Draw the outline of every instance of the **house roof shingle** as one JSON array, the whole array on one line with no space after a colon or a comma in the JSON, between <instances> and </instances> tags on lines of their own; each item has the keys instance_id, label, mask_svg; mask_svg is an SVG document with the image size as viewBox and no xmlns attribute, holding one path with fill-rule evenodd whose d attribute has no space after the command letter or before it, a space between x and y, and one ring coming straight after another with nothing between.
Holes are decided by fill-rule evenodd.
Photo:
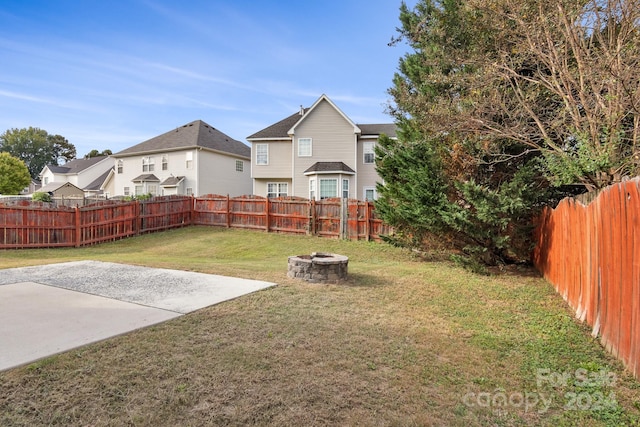
<instances>
[{"instance_id":1,"label":"house roof shingle","mask_svg":"<svg viewBox=\"0 0 640 427\"><path fill-rule=\"evenodd\" d=\"M47 166L51 172L61 174L75 174L80 172L100 162L109 156L97 156L95 157L78 159L74 159L60 166L56 165L47 165Z\"/></svg>"},{"instance_id":2,"label":"house roof shingle","mask_svg":"<svg viewBox=\"0 0 640 427\"><path fill-rule=\"evenodd\" d=\"M351 174L355 174L355 171L344 163L342 162L317 162L303 172L304 174L333 173L339 172Z\"/></svg>"},{"instance_id":3,"label":"house roof shingle","mask_svg":"<svg viewBox=\"0 0 640 427\"><path fill-rule=\"evenodd\" d=\"M115 157L133 155L193 147L201 147L242 157L250 158L250 147L243 143L232 138L201 120L196 120L170 131L123 150L113 155Z\"/></svg>"},{"instance_id":4,"label":"house roof shingle","mask_svg":"<svg viewBox=\"0 0 640 427\"><path fill-rule=\"evenodd\" d=\"M162 182L160 184L161 186L166 187L174 187L181 183L180 182L184 180L185 176L170 176Z\"/></svg>"},{"instance_id":5,"label":"house roof shingle","mask_svg":"<svg viewBox=\"0 0 640 427\"><path fill-rule=\"evenodd\" d=\"M114 168L111 168L103 173L103 174L96 179L87 186L86 185L85 191L99 191L110 173L113 169Z\"/></svg>"},{"instance_id":6,"label":"house roof shingle","mask_svg":"<svg viewBox=\"0 0 640 427\"><path fill-rule=\"evenodd\" d=\"M386 123L384 124L358 124L358 127L361 129L362 133L361 135L377 135L384 134L388 136L393 138L397 136L397 126L392 123Z\"/></svg>"},{"instance_id":7,"label":"house roof shingle","mask_svg":"<svg viewBox=\"0 0 640 427\"><path fill-rule=\"evenodd\" d=\"M160 182L159 178L158 178L153 174L142 174L131 180L133 182Z\"/></svg>"},{"instance_id":8,"label":"house roof shingle","mask_svg":"<svg viewBox=\"0 0 640 427\"><path fill-rule=\"evenodd\" d=\"M78 190L80 192L84 191L83 190L69 182L52 182L40 188L38 191L47 193L50 192L54 192L58 190L63 187L71 187Z\"/></svg>"},{"instance_id":9,"label":"house roof shingle","mask_svg":"<svg viewBox=\"0 0 640 427\"><path fill-rule=\"evenodd\" d=\"M288 132L302 117L299 111L290 116L255 133L247 138L248 140L253 139L284 138L288 138ZM304 114L308 112L309 108L303 108Z\"/></svg>"}]
</instances>

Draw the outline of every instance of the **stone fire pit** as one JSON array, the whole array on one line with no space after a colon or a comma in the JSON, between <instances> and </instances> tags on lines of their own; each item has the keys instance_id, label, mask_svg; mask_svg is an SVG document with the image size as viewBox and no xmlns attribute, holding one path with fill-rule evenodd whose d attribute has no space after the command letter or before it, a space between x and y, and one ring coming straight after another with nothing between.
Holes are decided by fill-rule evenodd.
<instances>
[{"instance_id":1,"label":"stone fire pit","mask_svg":"<svg viewBox=\"0 0 640 427\"><path fill-rule=\"evenodd\" d=\"M302 279L311 283L337 283L347 279L348 267L348 257L336 254L315 252L310 255L289 256L288 261L288 277Z\"/></svg>"}]
</instances>

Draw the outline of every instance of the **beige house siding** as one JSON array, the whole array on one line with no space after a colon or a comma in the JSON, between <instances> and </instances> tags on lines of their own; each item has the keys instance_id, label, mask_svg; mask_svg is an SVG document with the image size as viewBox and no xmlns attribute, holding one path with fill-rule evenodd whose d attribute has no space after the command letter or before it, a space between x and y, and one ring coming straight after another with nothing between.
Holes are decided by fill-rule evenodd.
<instances>
[{"instance_id":1,"label":"beige house siding","mask_svg":"<svg viewBox=\"0 0 640 427\"><path fill-rule=\"evenodd\" d=\"M364 188L375 188L376 183L380 181L380 178L375 169L375 164L368 164L364 163L364 142L372 142L377 143L377 138L366 138L358 141L357 147L358 151L357 156L358 177L357 188L357 196L354 191L354 196L360 200L365 200Z\"/></svg>"},{"instance_id":2,"label":"beige house siding","mask_svg":"<svg viewBox=\"0 0 640 427\"><path fill-rule=\"evenodd\" d=\"M295 129L294 140L294 152L295 160L293 172L294 182L294 196L308 197L309 184L308 179L303 172L317 162L341 161L356 171L355 159L356 137L353 124L349 123L329 102L322 100ZM312 138L312 157L298 157L298 142L299 138Z\"/></svg>"},{"instance_id":3,"label":"beige house siding","mask_svg":"<svg viewBox=\"0 0 640 427\"><path fill-rule=\"evenodd\" d=\"M315 184L315 198L321 198L320 179L338 178L340 182L336 189L339 196L343 196L342 181L349 180L348 197L363 200L366 196L366 190L375 191L376 184L380 179L375 169L375 164L364 164L363 142L377 143L378 136L384 133L395 137L395 124L356 124L343 113L326 95L322 95L310 108L301 107L300 111L289 116L257 132L247 138L252 144L252 173L254 195L267 196L267 182L290 180L291 186L288 195L309 198L311 179ZM256 148L258 144L268 145L269 164L265 165L256 165ZM311 140L311 151L300 156L300 141L303 137Z\"/></svg>"},{"instance_id":4,"label":"beige house siding","mask_svg":"<svg viewBox=\"0 0 640 427\"><path fill-rule=\"evenodd\" d=\"M203 150L198 152L197 158L198 172L198 188L197 192L199 195L212 194L228 194L233 197L252 194L252 190L250 160L222 154L218 153L208 152ZM236 171L236 161L242 162L242 171Z\"/></svg>"},{"instance_id":5,"label":"beige house siding","mask_svg":"<svg viewBox=\"0 0 640 427\"><path fill-rule=\"evenodd\" d=\"M267 178L291 178L292 174L292 153L290 140L285 140L281 141L268 141L252 142L251 176L256 179ZM268 165L256 165L256 144L268 144Z\"/></svg>"},{"instance_id":6,"label":"beige house siding","mask_svg":"<svg viewBox=\"0 0 640 427\"><path fill-rule=\"evenodd\" d=\"M254 179L254 183L253 194L259 195L263 197L267 196L267 187L268 183L287 183L288 186L289 196L292 196L291 192L292 180L289 178L267 178L263 179ZM298 197L308 197L305 195L298 195Z\"/></svg>"},{"instance_id":7,"label":"beige house siding","mask_svg":"<svg viewBox=\"0 0 640 427\"><path fill-rule=\"evenodd\" d=\"M68 183L53 191L54 197L61 197L80 198L84 198L84 193L81 189L70 183Z\"/></svg>"}]
</instances>

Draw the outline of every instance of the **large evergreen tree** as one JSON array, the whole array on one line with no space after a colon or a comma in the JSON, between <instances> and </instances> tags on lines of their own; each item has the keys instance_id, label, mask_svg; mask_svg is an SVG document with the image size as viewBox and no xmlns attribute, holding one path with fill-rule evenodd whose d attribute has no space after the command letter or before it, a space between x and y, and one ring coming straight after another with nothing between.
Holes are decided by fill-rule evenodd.
<instances>
[{"instance_id":1,"label":"large evergreen tree","mask_svg":"<svg viewBox=\"0 0 640 427\"><path fill-rule=\"evenodd\" d=\"M480 133L468 132L462 120L482 97L478 84L483 78L485 55L492 52L494 44L493 36L475 9L460 0L439 2L424 0L411 11L404 3L401 8L400 40L406 41L414 51L402 58L390 92L394 100L390 110L400 128L398 140L383 140L378 151L377 162L378 171L385 183L378 188L380 196L377 206L385 220L397 229L396 242L418 246L425 235L434 233L456 244L466 259L491 264L525 260L528 256L528 248L522 244L521 229L527 226L549 183L540 175L537 155L520 142L503 138L490 138Z\"/></svg>"}]
</instances>

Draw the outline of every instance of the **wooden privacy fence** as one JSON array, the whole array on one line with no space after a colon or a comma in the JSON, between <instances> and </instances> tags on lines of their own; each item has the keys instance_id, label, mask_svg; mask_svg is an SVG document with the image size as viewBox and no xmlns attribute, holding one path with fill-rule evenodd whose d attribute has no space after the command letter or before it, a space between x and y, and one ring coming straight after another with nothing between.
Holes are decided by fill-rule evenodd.
<instances>
[{"instance_id":1,"label":"wooden privacy fence","mask_svg":"<svg viewBox=\"0 0 640 427\"><path fill-rule=\"evenodd\" d=\"M594 336L600 335L602 343L606 349L620 359L636 378L640 377L640 180L636 178L607 188L586 206L572 199L565 199L554 209L546 209L538 219L535 233L536 245L533 256L534 265L552 284L574 310L578 318L592 326Z\"/></svg>"},{"instance_id":2,"label":"wooden privacy fence","mask_svg":"<svg viewBox=\"0 0 640 427\"><path fill-rule=\"evenodd\" d=\"M227 196L210 195L202 197L174 196L158 197L148 200L124 202L109 201L81 207L49 207L43 204L36 205L22 202L15 205L0 205L0 249L65 247L89 245L145 233L192 225L202 225L252 229L275 232L316 235L326 237L365 240L379 240L381 234L387 234L391 231L383 222L375 217L373 203L355 200L331 199L318 202L300 198L286 198L270 199L254 196L231 198Z\"/></svg>"}]
</instances>

